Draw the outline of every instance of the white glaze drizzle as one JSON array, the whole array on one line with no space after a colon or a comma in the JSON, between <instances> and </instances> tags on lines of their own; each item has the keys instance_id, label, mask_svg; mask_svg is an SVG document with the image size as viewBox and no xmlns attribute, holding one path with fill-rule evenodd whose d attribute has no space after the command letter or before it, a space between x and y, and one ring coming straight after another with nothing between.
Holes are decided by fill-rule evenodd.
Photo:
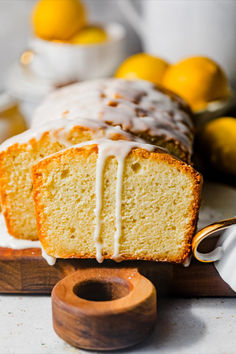
<instances>
[{"instance_id":1,"label":"white glaze drizzle","mask_svg":"<svg viewBox=\"0 0 236 354\"><path fill-rule=\"evenodd\" d=\"M100 238L101 222L102 199L102 194L101 192L103 188L103 172L105 163L105 159L103 157L103 152L100 146L99 145L98 153L99 151L98 155L96 167L96 197L95 218L95 227L94 238L96 250L96 258L99 263L102 263L103 259L102 252L102 242Z\"/></svg>"},{"instance_id":2,"label":"white glaze drizzle","mask_svg":"<svg viewBox=\"0 0 236 354\"><path fill-rule=\"evenodd\" d=\"M183 266L186 268L190 266L192 258L192 255L191 255L187 256L187 257L183 263Z\"/></svg>"},{"instance_id":3,"label":"white glaze drizzle","mask_svg":"<svg viewBox=\"0 0 236 354\"><path fill-rule=\"evenodd\" d=\"M133 81L117 79L105 79L85 82L72 85L53 92L39 107L34 114L33 126L37 127L41 125L43 121L53 120L64 117L64 119L73 119L78 116L83 118L90 117L91 119L103 121L111 125L120 125L123 129L135 134L145 133L153 137L162 137L167 141L172 139L177 140L184 150L191 151L193 136L192 129L193 125L189 116L184 110L181 104L156 88L152 83L146 81L138 80Z\"/></svg>"},{"instance_id":4,"label":"white glaze drizzle","mask_svg":"<svg viewBox=\"0 0 236 354\"><path fill-rule=\"evenodd\" d=\"M116 218L115 222L116 230L114 236L114 253L112 257L115 261L120 261L122 258L119 253L122 224L121 206L122 202L122 188L124 164L125 159L131 150L138 147L150 151L157 149L154 145L144 144L138 142L124 141L112 141L108 139L100 139L91 141L73 146L76 148L88 145L92 145L96 144L98 147L98 154L96 168L96 197L95 220L95 224L94 239L96 251L96 258L99 263L103 262L102 249L102 241L100 237L101 225L102 222L101 217L102 204L103 186L103 176L104 168L107 158L113 156L117 159L118 165L117 171L116 192L116 201L115 212Z\"/></svg>"},{"instance_id":5,"label":"white glaze drizzle","mask_svg":"<svg viewBox=\"0 0 236 354\"><path fill-rule=\"evenodd\" d=\"M56 261L56 257L51 256L47 254L45 250L43 248L41 244L41 246L42 256L50 266L51 266L55 265Z\"/></svg>"},{"instance_id":6,"label":"white glaze drizzle","mask_svg":"<svg viewBox=\"0 0 236 354\"><path fill-rule=\"evenodd\" d=\"M3 214L1 212L0 214L0 247L9 248L17 250L27 249L34 248L40 248L42 251L42 257L46 260L49 265L54 265L56 261L56 258L48 255L42 247L40 241L36 241L21 239L16 238L10 235L8 232Z\"/></svg>"},{"instance_id":7,"label":"white glaze drizzle","mask_svg":"<svg viewBox=\"0 0 236 354\"><path fill-rule=\"evenodd\" d=\"M12 137L4 141L0 146L0 152L5 151L11 146L15 144L27 144L33 139L39 141L43 135L43 134L48 132L50 136L54 141L58 141L66 147L70 147L72 145L67 138L70 131L76 126L91 129L93 133L94 138L100 138L104 137L110 139L112 139L114 136L121 135L127 140L131 140L140 142L145 144L144 140L124 131L118 126L114 127L102 122L86 118L77 118L73 120L59 119L54 121L50 121L44 124L39 127L29 129L22 133Z\"/></svg>"}]
</instances>

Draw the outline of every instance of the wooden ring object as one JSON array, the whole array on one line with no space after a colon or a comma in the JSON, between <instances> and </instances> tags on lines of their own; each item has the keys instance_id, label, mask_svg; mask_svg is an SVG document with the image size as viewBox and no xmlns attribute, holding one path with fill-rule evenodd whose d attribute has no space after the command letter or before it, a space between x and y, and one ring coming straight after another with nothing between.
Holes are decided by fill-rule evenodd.
<instances>
[{"instance_id":1,"label":"wooden ring object","mask_svg":"<svg viewBox=\"0 0 236 354\"><path fill-rule=\"evenodd\" d=\"M136 344L144 340L153 327L156 321L156 292L152 283L146 278L140 274L136 268L92 268L88 269L79 270L63 279L57 283L52 292L52 309L54 330L63 340L76 347L91 350L112 350L125 348Z\"/></svg>"},{"instance_id":2,"label":"wooden ring object","mask_svg":"<svg viewBox=\"0 0 236 354\"><path fill-rule=\"evenodd\" d=\"M195 257L195 258L201 262L208 263L216 261L220 259L222 255L222 251L221 247L219 247L215 248L212 252L206 253L202 253L198 251L198 248L202 241L209 237L213 236L214 233L225 229L232 225L236 224L236 217L228 219L222 220L207 226L198 232L194 237L192 241L192 250Z\"/></svg>"}]
</instances>

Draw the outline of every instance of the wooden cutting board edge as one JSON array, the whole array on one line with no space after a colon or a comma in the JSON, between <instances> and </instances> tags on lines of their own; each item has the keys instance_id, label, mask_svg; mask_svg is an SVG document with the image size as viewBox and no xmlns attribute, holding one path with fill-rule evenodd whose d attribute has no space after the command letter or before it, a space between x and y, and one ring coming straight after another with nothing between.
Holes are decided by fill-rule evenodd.
<instances>
[{"instance_id":1,"label":"wooden cutting board edge","mask_svg":"<svg viewBox=\"0 0 236 354\"><path fill-rule=\"evenodd\" d=\"M181 265L165 263L138 261L128 261L116 264L112 261L106 261L100 266L95 260L63 259L58 259L55 265L51 266L42 258L40 249L13 250L8 248L0 248L0 293L11 294L17 293L20 294L50 294L54 286L57 282L77 269L88 268L111 267L109 268L137 267L139 272L151 280L156 287L158 293L173 296L199 297L218 296L236 296L236 294L221 278L217 272L213 264L204 264L197 261L193 260L190 266L186 268Z\"/></svg>"},{"instance_id":2,"label":"wooden cutting board edge","mask_svg":"<svg viewBox=\"0 0 236 354\"><path fill-rule=\"evenodd\" d=\"M92 268L108 267L112 268L133 267L137 267L140 273L150 279L156 287L158 294L163 294L173 296L196 297L236 296L236 294L221 278L217 272L213 264L204 264L197 261L193 260L190 266L186 268L180 265L165 263L138 261L128 261L116 264L112 261L105 261L101 266L94 260L64 259L58 259L55 265L51 266L42 258L40 249L33 249L15 250L7 248L0 248L0 293L11 294L50 294L55 284L64 277L79 269L86 268Z\"/></svg>"}]
</instances>

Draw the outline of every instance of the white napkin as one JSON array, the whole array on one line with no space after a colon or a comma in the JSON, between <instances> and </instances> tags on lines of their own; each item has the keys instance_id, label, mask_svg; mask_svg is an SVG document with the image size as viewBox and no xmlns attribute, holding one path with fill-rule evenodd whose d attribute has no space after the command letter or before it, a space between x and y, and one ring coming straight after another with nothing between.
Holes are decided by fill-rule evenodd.
<instances>
[{"instance_id":1,"label":"white napkin","mask_svg":"<svg viewBox=\"0 0 236 354\"><path fill-rule=\"evenodd\" d=\"M232 225L225 231L223 233L220 237L217 243L217 248L219 248L221 256L219 260L214 263L216 269L221 277L232 289L232 290L236 292L236 225Z\"/></svg>"}]
</instances>

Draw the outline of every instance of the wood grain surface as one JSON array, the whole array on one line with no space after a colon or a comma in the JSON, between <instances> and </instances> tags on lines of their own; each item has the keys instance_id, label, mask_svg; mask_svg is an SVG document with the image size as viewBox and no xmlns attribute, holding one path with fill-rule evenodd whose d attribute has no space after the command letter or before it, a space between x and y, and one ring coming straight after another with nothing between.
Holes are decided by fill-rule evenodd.
<instances>
[{"instance_id":1,"label":"wood grain surface","mask_svg":"<svg viewBox=\"0 0 236 354\"><path fill-rule=\"evenodd\" d=\"M45 260L41 257L41 250L37 249L14 250L5 248L0 248L0 293L25 293L50 294L55 284L66 276L76 271L77 269L98 268L98 264L95 260L88 260L70 259L66 260L58 259L54 266L49 266ZM117 264L112 261L105 261L99 267L104 268L123 268L127 268L137 267L140 273L152 281L157 288L159 294L166 294L176 296L235 296L236 294L219 276L213 264L204 264L197 261L193 260L190 267L185 268L181 265L158 263L154 262L136 261L128 261Z\"/></svg>"}]
</instances>

